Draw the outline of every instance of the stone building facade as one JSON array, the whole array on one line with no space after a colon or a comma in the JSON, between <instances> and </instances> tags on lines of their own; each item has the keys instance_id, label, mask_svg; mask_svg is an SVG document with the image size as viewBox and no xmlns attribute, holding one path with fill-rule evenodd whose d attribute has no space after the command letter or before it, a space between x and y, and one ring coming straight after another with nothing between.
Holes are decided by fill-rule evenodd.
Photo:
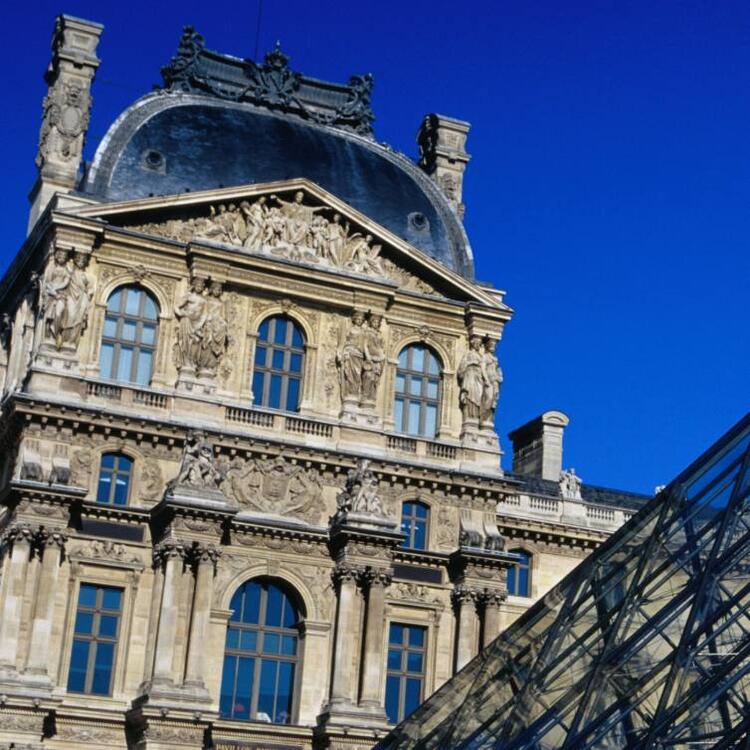
<instances>
[{"instance_id":1,"label":"stone building facade","mask_svg":"<svg viewBox=\"0 0 750 750\"><path fill-rule=\"evenodd\" d=\"M495 349L512 314L500 291L474 281L471 249L462 225L467 123L437 115L426 116L418 135L418 164L373 140L370 76L353 76L346 85L323 82L294 73L278 48L259 65L214 53L191 28L163 73L164 87L132 104L113 124L89 166L81 163L101 26L62 15L56 22L27 240L0 282L2 419L0 602L0 747L171 750L178 748L366 748L453 674L627 518L643 498L587 486L562 465L563 413L549 411L513 433L513 473L502 472L495 416L502 378Z\"/></svg>"}]
</instances>

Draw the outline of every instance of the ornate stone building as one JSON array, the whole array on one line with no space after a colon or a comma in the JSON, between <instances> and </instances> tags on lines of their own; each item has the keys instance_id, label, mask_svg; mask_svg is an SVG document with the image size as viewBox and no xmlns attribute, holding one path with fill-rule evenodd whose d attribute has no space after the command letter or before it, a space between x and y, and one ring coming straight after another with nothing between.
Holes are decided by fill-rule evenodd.
<instances>
[{"instance_id":1,"label":"ornate stone building","mask_svg":"<svg viewBox=\"0 0 750 750\"><path fill-rule=\"evenodd\" d=\"M503 473L494 421L502 378L495 347L512 315L502 292L475 281L471 248L461 221L468 124L432 113L420 126L418 163L373 139L370 76L354 76L344 85L296 74L279 48L259 64L211 52L197 33L187 28L157 90L136 101L114 122L89 165L82 162L101 26L63 15L55 23L28 236L0 283L2 412L0 626L0 747L171 750L178 748L366 748L445 681L628 517L644 498L589 487L561 467L565 415L551 410L513 433L513 473Z\"/></svg>"}]
</instances>

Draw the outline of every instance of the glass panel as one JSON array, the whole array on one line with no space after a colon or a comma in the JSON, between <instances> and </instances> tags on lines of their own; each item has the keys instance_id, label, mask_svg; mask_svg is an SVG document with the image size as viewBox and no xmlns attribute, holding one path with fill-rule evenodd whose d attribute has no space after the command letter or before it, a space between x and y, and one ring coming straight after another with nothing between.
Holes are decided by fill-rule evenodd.
<instances>
[{"instance_id":1,"label":"glass panel","mask_svg":"<svg viewBox=\"0 0 750 750\"><path fill-rule=\"evenodd\" d=\"M258 337L260 341L264 342L268 342L269 329L270 319L265 319L261 324L259 328Z\"/></svg>"},{"instance_id":2,"label":"glass panel","mask_svg":"<svg viewBox=\"0 0 750 750\"><path fill-rule=\"evenodd\" d=\"M420 503L413 503L415 511L417 517L420 518L426 519L428 514L428 507Z\"/></svg>"},{"instance_id":3,"label":"glass panel","mask_svg":"<svg viewBox=\"0 0 750 750\"><path fill-rule=\"evenodd\" d=\"M122 289L118 289L110 296L107 307L108 311L117 312L120 310L121 294Z\"/></svg>"},{"instance_id":4,"label":"glass panel","mask_svg":"<svg viewBox=\"0 0 750 750\"><path fill-rule=\"evenodd\" d=\"M236 649L239 645L239 641L240 631L234 628L228 628L226 636L225 645L227 649Z\"/></svg>"},{"instance_id":5,"label":"glass panel","mask_svg":"<svg viewBox=\"0 0 750 750\"><path fill-rule=\"evenodd\" d=\"M437 399L438 397L438 387L439 381L435 380L429 380L427 386L427 392L426 394L428 398Z\"/></svg>"},{"instance_id":6,"label":"glass panel","mask_svg":"<svg viewBox=\"0 0 750 750\"><path fill-rule=\"evenodd\" d=\"M529 583L528 568L524 567L518 567L518 595L523 596L529 596Z\"/></svg>"},{"instance_id":7,"label":"glass panel","mask_svg":"<svg viewBox=\"0 0 750 750\"><path fill-rule=\"evenodd\" d=\"M114 504L123 506L127 504L129 481L127 477L120 474L116 476L115 485Z\"/></svg>"},{"instance_id":8,"label":"glass panel","mask_svg":"<svg viewBox=\"0 0 750 750\"><path fill-rule=\"evenodd\" d=\"M136 378L136 382L141 385L148 385L151 379L152 365L152 352L146 351L140 351L138 356Z\"/></svg>"},{"instance_id":9,"label":"glass panel","mask_svg":"<svg viewBox=\"0 0 750 750\"><path fill-rule=\"evenodd\" d=\"M137 324L133 321L125 320L123 322L121 338L128 341L135 341L136 337Z\"/></svg>"},{"instance_id":10,"label":"glass panel","mask_svg":"<svg viewBox=\"0 0 750 750\"><path fill-rule=\"evenodd\" d=\"M411 434L417 435L420 434L419 426L420 408L420 403L416 402L410 401L408 405L409 408L408 413L408 426L407 431Z\"/></svg>"},{"instance_id":11,"label":"glass panel","mask_svg":"<svg viewBox=\"0 0 750 750\"><path fill-rule=\"evenodd\" d=\"M289 368L291 372L300 373L302 370L302 354L292 353L290 359L290 368Z\"/></svg>"},{"instance_id":12,"label":"glass panel","mask_svg":"<svg viewBox=\"0 0 750 750\"><path fill-rule=\"evenodd\" d=\"M425 632L425 628L419 627L409 627L409 646L422 647L424 644Z\"/></svg>"},{"instance_id":13,"label":"glass panel","mask_svg":"<svg viewBox=\"0 0 750 750\"><path fill-rule=\"evenodd\" d=\"M396 376L395 387L397 392L403 392L405 388L405 376L402 374L397 374Z\"/></svg>"},{"instance_id":14,"label":"glass panel","mask_svg":"<svg viewBox=\"0 0 750 750\"><path fill-rule=\"evenodd\" d=\"M237 659L237 668L236 691L233 706L233 717L239 719L250 719L251 700L254 677L255 659L241 657Z\"/></svg>"},{"instance_id":15,"label":"glass panel","mask_svg":"<svg viewBox=\"0 0 750 750\"><path fill-rule=\"evenodd\" d=\"M421 673L423 668L422 664L423 660L423 656L422 653L414 652L407 652L407 671Z\"/></svg>"},{"instance_id":16,"label":"glass panel","mask_svg":"<svg viewBox=\"0 0 750 750\"><path fill-rule=\"evenodd\" d=\"M409 384L409 394L416 396L421 396L423 379L416 377L411 377Z\"/></svg>"},{"instance_id":17,"label":"glass panel","mask_svg":"<svg viewBox=\"0 0 750 750\"><path fill-rule=\"evenodd\" d=\"M425 417L425 426L424 435L427 437L435 437L437 429L437 406L429 404L426 406Z\"/></svg>"},{"instance_id":18,"label":"glass panel","mask_svg":"<svg viewBox=\"0 0 750 750\"><path fill-rule=\"evenodd\" d=\"M398 366L403 369L406 369L407 365L407 360L409 348L407 347L400 352L398 360Z\"/></svg>"},{"instance_id":19,"label":"glass panel","mask_svg":"<svg viewBox=\"0 0 750 750\"><path fill-rule=\"evenodd\" d=\"M90 642L75 639L73 642L67 690L74 692L84 692Z\"/></svg>"},{"instance_id":20,"label":"glass panel","mask_svg":"<svg viewBox=\"0 0 750 750\"><path fill-rule=\"evenodd\" d=\"M253 376L252 390L254 403L261 405L265 405L263 402L264 378L264 374L261 372L255 372Z\"/></svg>"},{"instance_id":21,"label":"glass panel","mask_svg":"<svg viewBox=\"0 0 750 750\"><path fill-rule=\"evenodd\" d=\"M225 655L222 676L220 698L220 713L222 717L229 718L232 716L235 673L237 658Z\"/></svg>"},{"instance_id":22,"label":"glass panel","mask_svg":"<svg viewBox=\"0 0 750 750\"><path fill-rule=\"evenodd\" d=\"M136 289L131 288L126 290L125 289L126 297L126 301L125 312L129 315L138 316L140 312L140 304L142 293Z\"/></svg>"},{"instance_id":23,"label":"glass panel","mask_svg":"<svg viewBox=\"0 0 750 750\"><path fill-rule=\"evenodd\" d=\"M284 357L285 351L276 349L272 351L272 364L271 366L275 369L284 370Z\"/></svg>"},{"instance_id":24,"label":"glass panel","mask_svg":"<svg viewBox=\"0 0 750 750\"><path fill-rule=\"evenodd\" d=\"M76 616L75 627L75 634L92 634L93 630L93 613L83 612L78 612Z\"/></svg>"},{"instance_id":25,"label":"glass panel","mask_svg":"<svg viewBox=\"0 0 750 750\"><path fill-rule=\"evenodd\" d=\"M428 373L432 375L440 375L440 366L438 361L435 356L428 352Z\"/></svg>"},{"instance_id":26,"label":"glass panel","mask_svg":"<svg viewBox=\"0 0 750 750\"><path fill-rule=\"evenodd\" d=\"M400 681L398 677L388 675L386 682L386 695L385 706L386 712L389 722L394 724L398 722L399 695Z\"/></svg>"},{"instance_id":27,"label":"glass panel","mask_svg":"<svg viewBox=\"0 0 750 750\"><path fill-rule=\"evenodd\" d=\"M114 338L116 335L117 319L112 317L106 316L103 331L103 336Z\"/></svg>"},{"instance_id":28,"label":"glass panel","mask_svg":"<svg viewBox=\"0 0 750 750\"><path fill-rule=\"evenodd\" d=\"M100 466L103 468L111 469L114 468L115 462L118 454L107 453L109 454L102 454Z\"/></svg>"},{"instance_id":29,"label":"glass panel","mask_svg":"<svg viewBox=\"0 0 750 750\"><path fill-rule=\"evenodd\" d=\"M125 382L129 382L131 378L131 371L133 350L129 347L120 347L118 367L116 379Z\"/></svg>"},{"instance_id":30,"label":"glass panel","mask_svg":"<svg viewBox=\"0 0 750 750\"><path fill-rule=\"evenodd\" d=\"M110 494L112 475L108 473L101 473L99 480L97 494L97 502L102 503L110 503Z\"/></svg>"},{"instance_id":31,"label":"glass panel","mask_svg":"<svg viewBox=\"0 0 750 750\"><path fill-rule=\"evenodd\" d=\"M155 337L156 329L154 325L143 324L141 332L141 343L148 345L153 345L155 341Z\"/></svg>"},{"instance_id":32,"label":"glass panel","mask_svg":"<svg viewBox=\"0 0 750 750\"><path fill-rule=\"evenodd\" d=\"M508 593L513 595L517 595L516 578L516 574L517 566L514 565L508 568L507 575L507 582L506 582Z\"/></svg>"},{"instance_id":33,"label":"glass panel","mask_svg":"<svg viewBox=\"0 0 750 750\"><path fill-rule=\"evenodd\" d=\"M95 659L93 677L91 688L91 693L101 695L107 695L110 691L111 674L114 655L114 644L99 642L96 647Z\"/></svg>"},{"instance_id":34,"label":"glass panel","mask_svg":"<svg viewBox=\"0 0 750 750\"><path fill-rule=\"evenodd\" d=\"M279 653L280 647L280 635L275 633L265 633L263 639L263 652L268 653L275 654Z\"/></svg>"},{"instance_id":35,"label":"glass panel","mask_svg":"<svg viewBox=\"0 0 750 750\"><path fill-rule=\"evenodd\" d=\"M286 344L286 335L287 321L281 318L276 318L275 321L274 342L278 344Z\"/></svg>"},{"instance_id":36,"label":"glass panel","mask_svg":"<svg viewBox=\"0 0 750 750\"><path fill-rule=\"evenodd\" d=\"M296 609L288 597L284 594L284 602L282 620L282 627L289 628L293 627L297 624L298 616Z\"/></svg>"},{"instance_id":37,"label":"glass panel","mask_svg":"<svg viewBox=\"0 0 750 750\"><path fill-rule=\"evenodd\" d=\"M259 615L261 587L257 582L250 582L244 585L245 590L244 609L242 615L242 622L256 624L259 622Z\"/></svg>"},{"instance_id":38,"label":"glass panel","mask_svg":"<svg viewBox=\"0 0 750 750\"><path fill-rule=\"evenodd\" d=\"M278 693L276 709L276 713L273 719L278 723L282 723L286 724L291 722L292 701L294 681L294 663L283 662L279 664L278 687Z\"/></svg>"},{"instance_id":39,"label":"glass panel","mask_svg":"<svg viewBox=\"0 0 750 750\"><path fill-rule=\"evenodd\" d=\"M113 363L114 346L111 344L103 343L101 347L100 356L100 376L106 378L111 379L115 376L112 371Z\"/></svg>"},{"instance_id":40,"label":"glass panel","mask_svg":"<svg viewBox=\"0 0 750 750\"><path fill-rule=\"evenodd\" d=\"M266 714L268 719L272 720L274 713L274 706L276 691L276 679L278 666L278 662L274 660L262 659L261 666L260 683L258 697L257 718L261 720L266 719L260 714Z\"/></svg>"},{"instance_id":41,"label":"glass panel","mask_svg":"<svg viewBox=\"0 0 750 750\"><path fill-rule=\"evenodd\" d=\"M296 411L299 406L299 402L300 380L296 378L289 378L287 385L287 396L286 411Z\"/></svg>"},{"instance_id":42,"label":"glass panel","mask_svg":"<svg viewBox=\"0 0 750 750\"><path fill-rule=\"evenodd\" d=\"M414 524L413 549L426 549L426 524L422 521L417 521Z\"/></svg>"},{"instance_id":43,"label":"glass panel","mask_svg":"<svg viewBox=\"0 0 750 750\"><path fill-rule=\"evenodd\" d=\"M267 351L266 347L261 346L257 346L255 352L255 357L254 361L256 366L265 366L266 356Z\"/></svg>"},{"instance_id":44,"label":"glass panel","mask_svg":"<svg viewBox=\"0 0 750 750\"><path fill-rule=\"evenodd\" d=\"M300 329L292 324L292 346L299 348L304 348L304 340L301 333Z\"/></svg>"},{"instance_id":45,"label":"glass panel","mask_svg":"<svg viewBox=\"0 0 750 750\"><path fill-rule=\"evenodd\" d=\"M280 408L282 377L279 375L271 375L270 384L270 389L268 403L269 408L277 409Z\"/></svg>"},{"instance_id":46,"label":"glass panel","mask_svg":"<svg viewBox=\"0 0 750 750\"><path fill-rule=\"evenodd\" d=\"M256 651L257 647L257 632L253 631L243 631L241 634L240 647L245 650Z\"/></svg>"},{"instance_id":47,"label":"glass panel","mask_svg":"<svg viewBox=\"0 0 750 750\"><path fill-rule=\"evenodd\" d=\"M406 681L406 686L404 706L404 717L408 715L417 708L421 700L421 689L422 683L421 679L407 678Z\"/></svg>"},{"instance_id":48,"label":"glass panel","mask_svg":"<svg viewBox=\"0 0 750 750\"><path fill-rule=\"evenodd\" d=\"M99 623L99 635L106 637L115 637L117 633L118 617L109 615L101 615Z\"/></svg>"},{"instance_id":49,"label":"glass panel","mask_svg":"<svg viewBox=\"0 0 750 750\"><path fill-rule=\"evenodd\" d=\"M144 293L145 300L144 301L144 308L143 317L144 317L150 320L154 320L158 319L158 309L156 304L152 298L148 294Z\"/></svg>"},{"instance_id":50,"label":"glass panel","mask_svg":"<svg viewBox=\"0 0 750 750\"><path fill-rule=\"evenodd\" d=\"M403 399L396 399L394 407L394 418L395 426L396 430L401 431L403 430Z\"/></svg>"},{"instance_id":51,"label":"glass panel","mask_svg":"<svg viewBox=\"0 0 750 750\"><path fill-rule=\"evenodd\" d=\"M410 369L417 371L422 371L424 368L424 359L425 351L423 347L418 346L414 346L412 349L412 358L411 365Z\"/></svg>"},{"instance_id":52,"label":"glass panel","mask_svg":"<svg viewBox=\"0 0 750 750\"><path fill-rule=\"evenodd\" d=\"M119 611L121 605L122 591L114 588L104 587L106 588L102 588L103 595L102 602L102 609Z\"/></svg>"},{"instance_id":53,"label":"glass panel","mask_svg":"<svg viewBox=\"0 0 750 750\"><path fill-rule=\"evenodd\" d=\"M79 607L96 607L96 601L97 587L90 584L81 584L79 594Z\"/></svg>"},{"instance_id":54,"label":"glass panel","mask_svg":"<svg viewBox=\"0 0 750 750\"><path fill-rule=\"evenodd\" d=\"M281 613L284 596L280 589L273 585L269 585L267 591L267 605L265 621L265 625L277 626L281 626Z\"/></svg>"},{"instance_id":55,"label":"glass panel","mask_svg":"<svg viewBox=\"0 0 750 750\"><path fill-rule=\"evenodd\" d=\"M395 623L390 624L389 639L389 643L401 645L403 642L403 634L404 628L402 625Z\"/></svg>"},{"instance_id":56,"label":"glass panel","mask_svg":"<svg viewBox=\"0 0 750 750\"><path fill-rule=\"evenodd\" d=\"M401 670L401 651L396 649L389 649L388 651L387 668L393 670Z\"/></svg>"},{"instance_id":57,"label":"glass panel","mask_svg":"<svg viewBox=\"0 0 750 750\"><path fill-rule=\"evenodd\" d=\"M296 655L297 639L295 636L282 636L282 642L281 653L285 655L292 656Z\"/></svg>"}]
</instances>

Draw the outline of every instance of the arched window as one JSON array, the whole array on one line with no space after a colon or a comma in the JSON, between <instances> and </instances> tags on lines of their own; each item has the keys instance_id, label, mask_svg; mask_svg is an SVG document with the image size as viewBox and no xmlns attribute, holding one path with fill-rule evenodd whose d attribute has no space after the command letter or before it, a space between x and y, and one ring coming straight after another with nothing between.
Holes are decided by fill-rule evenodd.
<instances>
[{"instance_id":1,"label":"arched window","mask_svg":"<svg viewBox=\"0 0 750 750\"><path fill-rule=\"evenodd\" d=\"M297 608L285 591L273 582L263 579L256 579L244 583L235 593L229 606L233 610L227 631L220 700L221 717L243 720L269 721L275 723L291 723L293 709L295 674L299 667L298 645L300 616Z\"/></svg>"},{"instance_id":2,"label":"arched window","mask_svg":"<svg viewBox=\"0 0 750 750\"><path fill-rule=\"evenodd\" d=\"M530 553L522 549L509 550L520 557L520 560L508 569L507 574L507 586L508 594L524 597L531 597L530 579L531 565L532 557Z\"/></svg>"},{"instance_id":3,"label":"arched window","mask_svg":"<svg viewBox=\"0 0 750 750\"><path fill-rule=\"evenodd\" d=\"M126 286L116 289L109 297L105 319L100 354L100 371L101 377L117 381L148 385L151 380L156 343L158 323L158 308L152 296L140 287L134 286Z\"/></svg>"},{"instance_id":4,"label":"arched window","mask_svg":"<svg viewBox=\"0 0 750 750\"><path fill-rule=\"evenodd\" d=\"M132 475L133 461L125 455L118 453L104 453L101 458L96 503L120 506L127 506Z\"/></svg>"},{"instance_id":5,"label":"arched window","mask_svg":"<svg viewBox=\"0 0 750 750\"><path fill-rule=\"evenodd\" d=\"M410 345L403 349L399 356L396 376L394 414L395 427L398 432L430 438L435 437L437 430L441 391L441 365L435 354L424 345Z\"/></svg>"},{"instance_id":6,"label":"arched window","mask_svg":"<svg viewBox=\"0 0 750 750\"><path fill-rule=\"evenodd\" d=\"M259 406L286 411L295 411L299 409L305 350L304 338L298 326L286 316L274 316L263 321L259 328L255 354L255 360L252 384L254 403Z\"/></svg>"},{"instance_id":7,"label":"arched window","mask_svg":"<svg viewBox=\"0 0 750 750\"><path fill-rule=\"evenodd\" d=\"M427 543L427 535L429 515L429 508L423 503L416 501L407 501L402 504L401 531L406 537L402 544L403 547L413 549L426 549Z\"/></svg>"}]
</instances>

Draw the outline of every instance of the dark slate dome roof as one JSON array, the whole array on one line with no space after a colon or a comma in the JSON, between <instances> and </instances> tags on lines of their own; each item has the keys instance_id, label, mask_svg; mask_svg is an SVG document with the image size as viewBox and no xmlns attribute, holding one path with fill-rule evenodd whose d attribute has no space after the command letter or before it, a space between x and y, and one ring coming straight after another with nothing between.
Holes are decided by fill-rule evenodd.
<instances>
[{"instance_id":1,"label":"dark slate dome roof","mask_svg":"<svg viewBox=\"0 0 750 750\"><path fill-rule=\"evenodd\" d=\"M468 278L473 278L472 255L463 227L439 189L412 161L367 137L285 114L278 114L247 103L220 101L208 96L175 92L160 92L146 96L127 109L111 127L97 151L82 188L85 195L107 202L304 177L314 182L451 269Z\"/></svg>"}]
</instances>

